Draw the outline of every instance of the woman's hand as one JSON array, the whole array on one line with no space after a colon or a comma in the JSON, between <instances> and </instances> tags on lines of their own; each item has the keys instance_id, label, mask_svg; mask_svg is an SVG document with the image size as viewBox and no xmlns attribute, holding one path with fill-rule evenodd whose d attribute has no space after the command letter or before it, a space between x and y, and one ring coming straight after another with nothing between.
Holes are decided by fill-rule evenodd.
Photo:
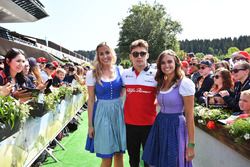
<instances>
[{"instance_id":1,"label":"woman's hand","mask_svg":"<svg viewBox=\"0 0 250 167\"><path fill-rule=\"evenodd\" d=\"M36 88L36 89L43 90L47 87L47 83L43 84L44 83L41 83L37 85Z\"/></svg>"},{"instance_id":2,"label":"woman's hand","mask_svg":"<svg viewBox=\"0 0 250 167\"><path fill-rule=\"evenodd\" d=\"M208 97L206 96L210 93L206 91L203 93L204 98L205 97Z\"/></svg>"},{"instance_id":3,"label":"woman's hand","mask_svg":"<svg viewBox=\"0 0 250 167\"><path fill-rule=\"evenodd\" d=\"M195 156L195 153L194 148L188 147L186 149L186 159L187 161L191 161Z\"/></svg>"},{"instance_id":4,"label":"woman's hand","mask_svg":"<svg viewBox=\"0 0 250 167\"><path fill-rule=\"evenodd\" d=\"M17 91L13 92L13 97L20 100L20 102L26 102L26 101L31 99L32 97L32 92L27 92L27 90L23 89L25 90L21 89L18 89L20 90L15 90Z\"/></svg>"},{"instance_id":5,"label":"woman's hand","mask_svg":"<svg viewBox=\"0 0 250 167\"><path fill-rule=\"evenodd\" d=\"M220 91L219 93L221 97L229 96L230 95L228 91L226 90L222 90L224 91Z\"/></svg>"},{"instance_id":6,"label":"woman's hand","mask_svg":"<svg viewBox=\"0 0 250 167\"><path fill-rule=\"evenodd\" d=\"M9 83L5 84L5 85L0 87L0 95L3 96L8 96L11 92L13 88L13 84Z\"/></svg>"},{"instance_id":7,"label":"woman's hand","mask_svg":"<svg viewBox=\"0 0 250 167\"><path fill-rule=\"evenodd\" d=\"M90 138L94 138L94 128L93 127L89 127L88 129L88 133Z\"/></svg>"}]
</instances>

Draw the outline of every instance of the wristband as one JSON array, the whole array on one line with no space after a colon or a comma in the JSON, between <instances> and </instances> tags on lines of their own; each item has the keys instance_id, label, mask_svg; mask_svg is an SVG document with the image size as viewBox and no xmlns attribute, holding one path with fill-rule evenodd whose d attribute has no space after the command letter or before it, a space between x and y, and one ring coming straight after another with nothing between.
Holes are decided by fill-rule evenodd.
<instances>
[{"instance_id":1,"label":"wristband","mask_svg":"<svg viewBox=\"0 0 250 167\"><path fill-rule=\"evenodd\" d=\"M188 143L188 147L190 148L194 148L195 147L195 143Z\"/></svg>"}]
</instances>

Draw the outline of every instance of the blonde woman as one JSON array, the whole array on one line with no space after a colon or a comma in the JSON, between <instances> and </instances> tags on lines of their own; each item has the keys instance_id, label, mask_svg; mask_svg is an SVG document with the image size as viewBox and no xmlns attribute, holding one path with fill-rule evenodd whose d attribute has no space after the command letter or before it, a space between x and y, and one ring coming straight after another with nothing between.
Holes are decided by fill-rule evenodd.
<instances>
[{"instance_id":1,"label":"blonde woman","mask_svg":"<svg viewBox=\"0 0 250 167\"><path fill-rule=\"evenodd\" d=\"M95 152L98 157L102 158L101 167L111 167L113 156L114 158L114 167L123 167L123 154L126 149L126 133L123 112L123 104L121 98L120 98L122 90L122 81L121 77L120 70L114 65L116 61L116 56L114 50L109 47L106 43L102 43L97 46L96 51L96 56L94 62L94 70L88 71L86 78L86 84L88 87L88 93L89 97L88 102L88 137L86 147L90 152Z\"/></svg>"}]
</instances>

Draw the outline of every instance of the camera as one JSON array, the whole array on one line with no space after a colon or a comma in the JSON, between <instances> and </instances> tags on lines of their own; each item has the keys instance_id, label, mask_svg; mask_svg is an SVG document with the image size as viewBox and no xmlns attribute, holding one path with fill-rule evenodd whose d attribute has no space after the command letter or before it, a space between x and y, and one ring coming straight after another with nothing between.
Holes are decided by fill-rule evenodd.
<instances>
[{"instance_id":1,"label":"camera","mask_svg":"<svg viewBox=\"0 0 250 167\"><path fill-rule=\"evenodd\" d=\"M72 66L69 66L69 72L74 72L75 70L76 69Z\"/></svg>"}]
</instances>

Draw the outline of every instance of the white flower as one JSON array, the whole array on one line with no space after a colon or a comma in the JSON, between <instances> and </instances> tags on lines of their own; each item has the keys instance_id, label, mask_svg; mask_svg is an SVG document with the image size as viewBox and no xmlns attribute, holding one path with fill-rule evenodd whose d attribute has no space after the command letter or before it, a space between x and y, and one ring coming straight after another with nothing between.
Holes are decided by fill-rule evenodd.
<instances>
[{"instance_id":1,"label":"white flower","mask_svg":"<svg viewBox=\"0 0 250 167\"><path fill-rule=\"evenodd\" d=\"M204 121L200 119L199 118L198 123L203 123Z\"/></svg>"},{"instance_id":2,"label":"white flower","mask_svg":"<svg viewBox=\"0 0 250 167\"><path fill-rule=\"evenodd\" d=\"M245 140L246 140L250 139L250 134L248 133L247 132L244 136Z\"/></svg>"}]
</instances>

